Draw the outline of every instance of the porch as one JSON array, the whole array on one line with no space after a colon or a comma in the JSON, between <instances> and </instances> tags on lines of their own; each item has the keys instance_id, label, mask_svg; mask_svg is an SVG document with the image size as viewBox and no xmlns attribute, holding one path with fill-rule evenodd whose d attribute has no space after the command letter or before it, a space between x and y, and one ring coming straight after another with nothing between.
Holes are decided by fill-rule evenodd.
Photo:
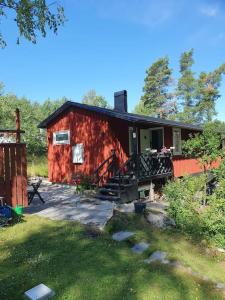
<instances>
[{"instance_id":1,"label":"porch","mask_svg":"<svg viewBox=\"0 0 225 300\"><path fill-rule=\"evenodd\" d=\"M97 179L98 192L96 198L103 200L115 201L116 202L125 203L137 200L140 196L140 192L149 191L149 193L153 193L153 188L152 181L164 178L166 180L173 176L173 170L172 153L135 153L131 154L125 163L117 169L116 165L117 159L115 151L113 151L112 155L100 165L94 174Z\"/></svg>"},{"instance_id":2,"label":"porch","mask_svg":"<svg viewBox=\"0 0 225 300\"><path fill-rule=\"evenodd\" d=\"M123 166L115 173L119 176L123 176L128 174L132 176L137 180L138 184L141 184L155 179L164 178L169 178L173 176L173 165L172 154L171 152L165 153L157 153L146 152L142 153L134 153L130 155L130 156Z\"/></svg>"}]
</instances>

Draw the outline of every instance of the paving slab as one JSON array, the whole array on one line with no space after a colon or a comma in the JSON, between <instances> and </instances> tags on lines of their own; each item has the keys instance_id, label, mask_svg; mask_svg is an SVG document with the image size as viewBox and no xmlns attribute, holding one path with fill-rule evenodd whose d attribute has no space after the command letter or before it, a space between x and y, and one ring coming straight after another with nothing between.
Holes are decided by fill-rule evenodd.
<instances>
[{"instance_id":1,"label":"paving slab","mask_svg":"<svg viewBox=\"0 0 225 300\"><path fill-rule=\"evenodd\" d=\"M123 241L127 239L135 234L134 232L124 231L120 231L116 233L115 232L112 236L112 239L116 241Z\"/></svg>"},{"instance_id":2,"label":"paving slab","mask_svg":"<svg viewBox=\"0 0 225 300\"><path fill-rule=\"evenodd\" d=\"M132 201L131 203L117 204L115 208L117 210L120 212L125 213L134 213L134 204Z\"/></svg>"},{"instance_id":3,"label":"paving slab","mask_svg":"<svg viewBox=\"0 0 225 300\"><path fill-rule=\"evenodd\" d=\"M166 259L167 255L167 253L162 251L158 251L158 250L154 252L153 252L149 258L143 261L148 264L155 262L159 262L163 264L168 264L169 262L170 261Z\"/></svg>"},{"instance_id":4,"label":"paving slab","mask_svg":"<svg viewBox=\"0 0 225 300\"><path fill-rule=\"evenodd\" d=\"M149 244L145 242L141 242L137 244L136 244L131 248L134 253L141 254L146 250L148 249L150 244Z\"/></svg>"},{"instance_id":5,"label":"paving slab","mask_svg":"<svg viewBox=\"0 0 225 300\"><path fill-rule=\"evenodd\" d=\"M24 293L27 299L34 300L44 300L52 298L55 294L53 290L50 289L50 288L43 284L40 284L36 286L29 290Z\"/></svg>"},{"instance_id":6,"label":"paving slab","mask_svg":"<svg viewBox=\"0 0 225 300\"><path fill-rule=\"evenodd\" d=\"M111 219L115 205L113 202L107 201L100 201L97 199L89 197L86 197L75 194L74 186L53 184L52 185L46 184L42 184L39 190L40 194L46 202L45 204L41 203L38 198L34 199L30 206L25 209L25 213L39 216L48 218L54 220L66 220L77 221L83 224L88 225L93 225L98 228L102 230L107 222Z\"/></svg>"}]
</instances>

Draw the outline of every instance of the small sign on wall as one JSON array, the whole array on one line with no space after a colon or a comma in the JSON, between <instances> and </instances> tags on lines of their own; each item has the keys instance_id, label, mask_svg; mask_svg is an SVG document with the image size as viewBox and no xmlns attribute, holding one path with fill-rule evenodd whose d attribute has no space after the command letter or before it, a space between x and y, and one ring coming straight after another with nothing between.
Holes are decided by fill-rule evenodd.
<instances>
[{"instance_id":1,"label":"small sign on wall","mask_svg":"<svg viewBox=\"0 0 225 300\"><path fill-rule=\"evenodd\" d=\"M80 164L84 163L84 148L83 144L77 144L73 146L72 149L73 163L80 163Z\"/></svg>"}]
</instances>

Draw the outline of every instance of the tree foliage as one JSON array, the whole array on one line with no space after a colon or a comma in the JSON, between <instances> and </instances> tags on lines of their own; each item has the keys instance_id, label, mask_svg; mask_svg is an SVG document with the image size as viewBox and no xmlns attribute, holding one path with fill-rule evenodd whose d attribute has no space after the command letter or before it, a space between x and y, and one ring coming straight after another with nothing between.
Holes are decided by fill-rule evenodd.
<instances>
[{"instance_id":1,"label":"tree foliage","mask_svg":"<svg viewBox=\"0 0 225 300\"><path fill-rule=\"evenodd\" d=\"M147 69L146 74L147 74L144 81L145 83L143 89L144 93L140 101L140 105L136 108L143 108L144 106L149 115L156 115L162 113L165 108L165 106L172 97L169 91L169 87L172 81L171 75L173 70L169 66L169 61L168 57L164 57L159 59L151 65L149 69Z\"/></svg>"},{"instance_id":2,"label":"tree foliage","mask_svg":"<svg viewBox=\"0 0 225 300\"><path fill-rule=\"evenodd\" d=\"M205 172L212 167L212 163L214 162L222 155L223 151L221 148L222 140L221 132L218 129L218 121L216 122L212 122L204 124L203 132L194 134L195 135L190 135L190 139L189 139L183 143L182 148L184 152L187 157L192 157L197 158L199 162L204 169ZM225 126L224 125L220 122L221 128Z\"/></svg>"},{"instance_id":3,"label":"tree foliage","mask_svg":"<svg viewBox=\"0 0 225 300\"><path fill-rule=\"evenodd\" d=\"M216 102L220 97L220 93L219 88L221 84L222 78L222 74L225 74L225 64L222 64L220 67L213 71L208 73L204 72L201 72L198 79L197 84L196 93L197 105L196 103L197 117L197 122L201 122L205 121L207 122L212 121L213 118L216 114L215 106Z\"/></svg>"},{"instance_id":4,"label":"tree foliage","mask_svg":"<svg viewBox=\"0 0 225 300\"><path fill-rule=\"evenodd\" d=\"M225 64L223 64L216 69L210 72L202 72L198 75L195 74L192 69L194 62L193 56L195 51L192 48L190 51L182 52L179 63L180 67L180 75L173 89L171 83L175 82L172 78L172 70L169 66L169 60L167 57L159 59L151 65L149 69L146 71L147 75L145 81L143 91L144 93L139 102L135 108L135 112L140 114L153 115L159 114L166 117L176 120L189 123L202 123L212 121L216 114L215 106L217 101L220 97L220 87L222 79L222 75L225 74Z\"/></svg>"},{"instance_id":5,"label":"tree foliage","mask_svg":"<svg viewBox=\"0 0 225 300\"><path fill-rule=\"evenodd\" d=\"M17 41L19 44L19 37L23 37L32 43L36 43L38 33L45 37L48 29L52 30L56 34L59 26L64 24L65 19L63 6L56 4L58 2L52 2L48 5L45 0L0 0L0 22L3 17L8 17L9 13L13 12L14 18L19 32L19 36ZM0 32L0 47L6 47L6 42Z\"/></svg>"},{"instance_id":6,"label":"tree foliage","mask_svg":"<svg viewBox=\"0 0 225 300\"><path fill-rule=\"evenodd\" d=\"M181 76L178 80L176 92L176 95L179 103L178 104L181 108L181 112L178 113L177 116L181 121L186 122L194 122L195 120L195 100L196 80L194 76L194 74L192 70L192 67L194 63L193 54L193 49L190 49L192 50L182 53L181 55L179 63L180 63L180 72Z\"/></svg>"},{"instance_id":7,"label":"tree foliage","mask_svg":"<svg viewBox=\"0 0 225 300\"><path fill-rule=\"evenodd\" d=\"M97 95L96 91L93 89L91 89L83 96L82 103L85 104L96 106L102 107L105 108L110 108L110 106L105 98L106 97L100 96L102 95Z\"/></svg>"},{"instance_id":8,"label":"tree foliage","mask_svg":"<svg viewBox=\"0 0 225 300\"><path fill-rule=\"evenodd\" d=\"M27 145L27 150L28 154L34 154L38 155L46 153L46 136L45 131L40 131L37 127L39 123L65 102L65 98L53 101L49 99L42 104L36 102L32 102L25 98L19 98L12 94L0 95L0 129L15 129L15 109L18 108L20 109L21 121L21 129L25 130L25 134L22 134L22 139Z\"/></svg>"}]
</instances>

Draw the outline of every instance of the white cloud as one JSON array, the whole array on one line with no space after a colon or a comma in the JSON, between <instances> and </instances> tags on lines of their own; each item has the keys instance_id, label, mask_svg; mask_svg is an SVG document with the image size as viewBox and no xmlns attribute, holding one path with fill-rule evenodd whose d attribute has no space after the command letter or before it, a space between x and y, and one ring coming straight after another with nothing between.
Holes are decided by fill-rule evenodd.
<instances>
[{"instance_id":1,"label":"white cloud","mask_svg":"<svg viewBox=\"0 0 225 300\"><path fill-rule=\"evenodd\" d=\"M204 15L210 17L214 17L218 15L219 11L218 5L213 5L215 6L209 5L204 5L200 7L200 12Z\"/></svg>"}]
</instances>

